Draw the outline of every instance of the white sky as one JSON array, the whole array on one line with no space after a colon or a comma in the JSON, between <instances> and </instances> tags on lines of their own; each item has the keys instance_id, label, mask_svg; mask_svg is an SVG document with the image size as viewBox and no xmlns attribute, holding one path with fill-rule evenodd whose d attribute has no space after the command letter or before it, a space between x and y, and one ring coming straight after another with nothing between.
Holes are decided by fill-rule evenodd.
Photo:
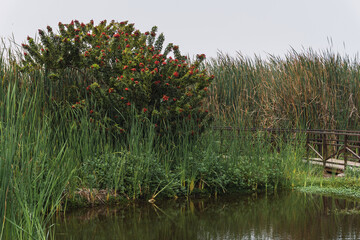
<instances>
[{"instance_id":1,"label":"white sky","mask_svg":"<svg viewBox=\"0 0 360 240\"><path fill-rule=\"evenodd\" d=\"M268 53L282 56L292 48L298 51L310 47L316 50L324 50L330 48L329 38L332 38L332 51L353 56L360 50L360 0L210 0L85 0L0 0L0 36L7 38L13 35L17 43L23 43L27 36L35 36L37 29L45 29L48 24L56 30L58 22L68 23L74 19L87 23L91 18L97 23L103 19L120 21L128 20L143 32L151 29L154 25L158 26L159 31L165 34L166 42L172 42L180 46L182 53L192 55L204 52L208 57L216 57L217 52L220 51L235 56L237 51L249 56L256 54L264 56Z\"/></svg>"}]
</instances>

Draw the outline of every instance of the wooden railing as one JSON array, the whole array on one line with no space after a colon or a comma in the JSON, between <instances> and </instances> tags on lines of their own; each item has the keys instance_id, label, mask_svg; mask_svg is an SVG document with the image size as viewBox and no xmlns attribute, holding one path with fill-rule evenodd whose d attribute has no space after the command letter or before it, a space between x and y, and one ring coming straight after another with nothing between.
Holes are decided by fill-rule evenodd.
<instances>
[{"instance_id":1,"label":"wooden railing","mask_svg":"<svg viewBox=\"0 0 360 240\"><path fill-rule=\"evenodd\" d=\"M290 133L294 137L297 133L306 134L306 145L307 153L306 160L314 164L322 164L326 168L336 169L341 171L346 169L347 166L356 167L360 167L360 131L348 130L330 130L308 129L304 130L300 129L287 129L265 128L260 129L256 128L245 129L230 127L214 126L213 129L220 132L221 137L225 131L236 131L238 135L245 131L258 132L268 132L274 137L280 136L284 139L289 138Z\"/></svg>"}]
</instances>

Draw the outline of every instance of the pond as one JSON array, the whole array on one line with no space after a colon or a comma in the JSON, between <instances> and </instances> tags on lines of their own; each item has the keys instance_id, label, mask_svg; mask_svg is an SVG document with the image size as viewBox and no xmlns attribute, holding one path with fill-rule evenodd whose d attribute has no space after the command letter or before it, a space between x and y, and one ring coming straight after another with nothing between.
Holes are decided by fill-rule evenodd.
<instances>
[{"instance_id":1,"label":"pond","mask_svg":"<svg viewBox=\"0 0 360 240\"><path fill-rule=\"evenodd\" d=\"M152 239L156 240L161 239L242 239L360 239L360 202L356 201L292 191L269 195L254 195L210 198L202 199L157 201L153 204L147 203L131 203L115 207L106 207L78 210L55 218L55 239Z\"/></svg>"}]
</instances>

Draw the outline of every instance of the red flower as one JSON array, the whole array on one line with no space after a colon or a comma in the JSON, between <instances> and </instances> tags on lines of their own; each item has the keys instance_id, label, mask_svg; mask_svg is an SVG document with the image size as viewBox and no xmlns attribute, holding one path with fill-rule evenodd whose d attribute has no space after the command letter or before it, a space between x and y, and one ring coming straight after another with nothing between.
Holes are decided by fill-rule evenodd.
<instances>
[{"instance_id":1,"label":"red flower","mask_svg":"<svg viewBox=\"0 0 360 240\"><path fill-rule=\"evenodd\" d=\"M156 61L154 62L156 65L160 63L159 61Z\"/></svg>"},{"instance_id":2,"label":"red flower","mask_svg":"<svg viewBox=\"0 0 360 240\"><path fill-rule=\"evenodd\" d=\"M125 38L124 41L128 41L129 40Z\"/></svg>"},{"instance_id":3,"label":"red flower","mask_svg":"<svg viewBox=\"0 0 360 240\"><path fill-rule=\"evenodd\" d=\"M206 58L206 55L204 54L200 54L202 55L197 55L197 58L200 60L202 60Z\"/></svg>"},{"instance_id":4,"label":"red flower","mask_svg":"<svg viewBox=\"0 0 360 240\"><path fill-rule=\"evenodd\" d=\"M144 64L142 63L139 64L140 67L144 67Z\"/></svg>"},{"instance_id":5,"label":"red flower","mask_svg":"<svg viewBox=\"0 0 360 240\"><path fill-rule=\"evenodd\" d=\"M128 106L130 106L132 104L129 102L125 104Z\"/></svg>"},{"instance_id":6,"label":"red flower","mask_svg":"<svg viewBox=\"0 0 360 240\"><path fill-rule=\"evenodd\" d=\"M131 81L134 81L134 78L131 78Z\"/></svg>"},{"instance_id":7,"label":"red flower","mask_svg":"<svg viewBox=\"0 0 360 240\"><path fill-rule=\"evenodd\" d=\"M114 88L109 88L108 91L110 93L114 92Z\"/></svg>"},{"instance_id":8,"label":"red flower","mask_svg":"<svg viewBox=\"0 0 360 240\"><path fill-rule=\"evenodd\" d=\"M174 72L173 74L176 78L177 76L178 78L179 74L178 72Z\"/></svg>"},{"instance_id":9,"label":"red flower","mask_svg":"<svg viewBox=\"0 0 360 240\"><path fill-rule=\"evenodd\" d=\"M169 97L165 95L164 94L162 98L163 100L164 101L168 101Z\"/></svg>"},{"instance_id":10,"label":"red flower","mask_svg":"<svg viewBox=\"0 0 360 240\"><path fill-rule=\"evenodd\" d=\"M144 113L147 112L148 109L147 108L143 108L143 111Z\"/></svg>"},{"instance_id":11,"label":"red flower","mask_svg":"<svg viewBox=\"0 0 360 240\"><path fill-rule=\"evenodd\" d=\"M121 100L125 99L123 98L125 97L121 97Z\"/></svg>"},{"instance_id":12,"label":"red flower","mask_svg":"<svg viewBox=\"0 0 360 240\"><path fill-rule=\"evenodd\" d=\"M126 88L123 90L127 91L130 89Z\"/></svg>"},{"instance_id":13,"label":"red flower","mask_svg":"<svg viewBox=\"0 0 360 240\"><path fill-rule=\"evenodd\" d=\"M126 64L123 68L123 70L126 70L128 67Z\"/></svg>"},{"instance_id":14,"label":"red flower","mask_svg":"<svg viewBox=\"0 0 360 240\"><path fill-rule=\"evenodd\" d=\"M164 60L164 62L162 62L162 65L166 65L167 64Z\"/></svg>"},{"instance_id":15,"label":"red flower","mask_svg":"<svg viewBox=\"0 0 360 240\"><path fill-rule=\"evenodd\" d=\"M74 105L72 105L72 108L75 109L77 107Z\"/></svg>"},{"instance_id":16,"label":"red flower","mask_svg":"<svg viewBox=\"0 0 360 240\"><path fill-rule=\"evenodd\" d=\"M136 70L136 68L132 68L131 71L135 72Z\"/></svg>"},{"instance_id":17,"label":"red flower","mask_svg":"<svg viewBox=\"0 0 360 240\"><path fill-rule=\"evenodd\" d=\"M128 44L127 43L126 48L130 48L130 45Z\"/></svg>"},{"instance_id":18,"label":"red flower","mask_svg":"<svg viewBox=\"0 0 360 240\"><path fill-rule=\"evenodd\" d=\"M175 98L173 98L174 103L176 101L178 100Z\"/></svg>"},{"instance_id":19,"label":"red flower","mask_svg":"<svg viewBox=\"0 0 360 240\"><path fill-rule=\"evenodd\" d=\"M86 89L88 92L90 90L90 86L87 86Z\"/></svg>"},{"instance_id":20,"label":"red flower","mask_svg":"<svg viewBox=\"0 0 360 240\"><path fill-rule=\"evenodd\" d=\"M136 81L135 80L135 84L138 84L140 82Z\"/></svg>"},{"instance_id":21,"label":"red flower","mask_svg":"<svg viewBox=\"0 0 360 240\"><path fill-rule=\"evenodd\" d=\"M154 84L157 85L161 83L161 81L155 81Z\"/></svg>"},{"instance_id":22,"label":"red flower","mask_svg":"<svg viewBox=\"0 0 360 240\"><path fill-rule=\"evenodd\" d=\"M120 36L121 35L117 33L115 34L114 35L115 38L119 38Z\"/></svg>"},{"instance_id":23,"label":"red flower","mask_svg":"<svg viewBox=\"0 0 360 240\"><path fill-rule=\"evenodd\" d=\"M90 114L91 114L95 111L92 110L90 110Z\"/></svg>"}]
</instances>

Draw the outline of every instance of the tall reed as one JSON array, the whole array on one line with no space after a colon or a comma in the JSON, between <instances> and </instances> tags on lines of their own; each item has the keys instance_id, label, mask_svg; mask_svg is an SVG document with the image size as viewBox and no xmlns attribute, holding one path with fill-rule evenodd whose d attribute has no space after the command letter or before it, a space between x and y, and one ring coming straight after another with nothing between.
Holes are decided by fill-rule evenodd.
<instances>
[{"instance_id":1,"label":"tall reed","mask_svg":"<svg viewBox=\"0 0 360 240\"><path fill-rule=\"evenodd\" d=\"M59 205L74 169L73 163L64 143L54 145L53 139L58 132L50 124L52 116L44 113L43 90L41 83L41 73L21 73L15 63L10 62L1 66L1 73L2 85L0 91L0 176L1 183L0 192L1 237L8 239L47 239L48 231L47 225L53 213Z\"/></svg>"},{"instance_id":2,"label":"tall reed","mask_svg":"<svg viewBox=\"0 0 360 240\"><path fill-rule=\"evenodd\" d=\"M235 57L220 53L216 59L212 59L206 64L211 73L215 75L215 81L209 103L216 112L216 117L226 123L241 121L250 127L284 127L333 128L355 129L359 123L360 91L358 85L360 74L360 65L357 59L351 59L347 56L341 56L330 51L316 52L310 49L304 52L291 51L283 58L270 56L266 59L245 57L240 53Z\"/></svg>"}]
</instances>

